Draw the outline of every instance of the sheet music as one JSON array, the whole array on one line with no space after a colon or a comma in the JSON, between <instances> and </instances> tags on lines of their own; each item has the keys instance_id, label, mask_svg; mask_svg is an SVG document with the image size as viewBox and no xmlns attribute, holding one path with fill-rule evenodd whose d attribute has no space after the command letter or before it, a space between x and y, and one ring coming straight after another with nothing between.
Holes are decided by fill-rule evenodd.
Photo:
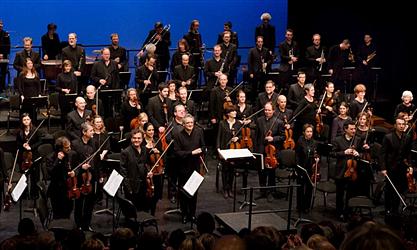
<instances>
[{"instance_id":1,"label":"sheet music","mask_svg":"<svg viewBox=\"0 0 417 250\"><path fill-rule=\"evenodd\" d=\"M183 188L189 195L194 196L195 192L197 191L204 179L205 178L196 171L194 171L186 183L183 187Z\"/></svg>"},{"instance_id":2,"label":"sheet music","mask_svg":"<svg viewBox=\"0 0 417 250\"><path fill-rule=\"evenodd\" d=\"M114 197L122 182L124 178L123 176L119 174L116 170L113 170L108 180L103 187L103 188L110 196Z\"/></svg>"},{"instance_id":3,"label":"sheet music","mask_svg":"<svg viewBox=\"0 0 417 250\"><path fill-rule=\"evenodd\" d=\"M25 174L22 174L22 175L12 192L11 195L14 202L17 202L27 186L27 178Z\"/></svg>"},{"instance_id":4,"label":"sheet music","mask_svg":"<svg viewBox=\"0 0 417 250\"><path fill-rule=\"evenodd\" d=\"M246 148L242 149L228 149L222 150L218 149L218 150L220 157L224 159L225 160L237 158L248 158L250 157L255 158L255 156Z\"/></svg>"}]
</instances>

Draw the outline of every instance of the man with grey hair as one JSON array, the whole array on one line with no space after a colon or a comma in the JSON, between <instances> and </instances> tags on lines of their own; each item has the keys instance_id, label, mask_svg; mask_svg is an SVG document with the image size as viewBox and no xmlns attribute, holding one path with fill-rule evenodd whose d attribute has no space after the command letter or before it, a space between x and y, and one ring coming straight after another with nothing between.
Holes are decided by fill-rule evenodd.
<instances>
[{"instance_id":1,"label":"man with grey hair","mask_svg":"<svg viewBox=\"0 0 417 250\"><path fill-rule=\"evenodd\" d=\"M272 18L272 16L268 13L266 12L261 15L260 19L262 20L262 24L256 27L255 34L255 43L258 36L262 36L264 39L264 47L268 49L272 55L273 53L274 55L274 48L276 45L276 40L275 27L269 23Z\"/></svg>"},{"instance_id":2,"label":"man with grey hair","mask_svg":"<svg viewBox=\"0 0 417 250\"><path fill-rule=\"evenodd\" d=\"M23 68L26 64L26 59L29 58L32 60L34 68L39 72L40 68L40 54L32 50L32 38L30 37L26 37L23 39L24 49L21 51L16 53L15 59L13 65L14 69L18 72L18 76L23 69Z\"/></svg>"},{"instance_id":3,"label":"man with grey hair","mask_svg":"<svg viewBox=\"0 0 417 250\"><path fill-rule=\"evenodd\" d=\"M75 75L79 78L80 78L84 69L86 61L85 52L85 51L81 46L77 45L77 37L76 33L69 33L68 36L68 41L69 45L66 47L62 49L62 61L69 60L71 61L72 67ZM81 91L82 87L81 87L83 82L85 82L85 79L78 79L78 81L77 92ZM83 78L85 78L84 75Z\"/></svg>"},{"instance_id":4,"label":"man with grey hair","mask_svg":"<svg viewBox=\"0 0 417 250\"><path fill-rule=\"evenodd\" d=\"M67 120L66 129L69 139L72 140L76 139L81 137L81 124L85 122L87 118L91 115L91 111L85 109L86 105L86 100L82 97L77 97L75 101L76 110L74 110L67 114Z\"/></svg>"}]
</instances>

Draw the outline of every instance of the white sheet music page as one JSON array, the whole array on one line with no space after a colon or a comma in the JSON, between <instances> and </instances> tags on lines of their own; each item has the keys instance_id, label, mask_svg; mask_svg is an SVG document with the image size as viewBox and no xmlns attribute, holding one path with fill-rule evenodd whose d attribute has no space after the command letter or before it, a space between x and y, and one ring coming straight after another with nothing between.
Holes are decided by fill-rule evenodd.
<instances>
[{"instance_id":1,"label":"white sheet music page","mask_svg":"<svg viewBox=\"0 0 417 250\"><path fill-rule=\"evenodd\" d=\"M196 171L194 171L186 183L183 187L183 188L189 195L194 196L195 192L197 191L204 179L205 178Z\"/></svg>"},{"instance_id":2,"label":"white sheet music page","mask_svg":"<svg viewBox=\"0 0 417 250\"><path fill-rule=\"evenodd\" d=\"M254 159L254 155L246 148L242 149L226 149L222 150L218 149L218 150L220 157L224 159L225 160L237 158L246 158L253 157Z\"/></svg>"},{"instance_id":3,"label":"white sheet music page","mask_svg":"<svg viewBox=\"0 0 417 250\"><path fill-rule=\"evenodd\" d=\"M14 202L17 202L27 186L27 178L25 174L22 174L22 175L12 192L11 195Z\"/></svg>"},{"instance_id":4,"label":"white sheet music page","mask_svg":"<svg viewBox=\"0 0 417 250\"><path fill-rule=\"evenodd\" d=\"M110 196L114 197L124 178L123 176L119 174L116 170L113 170L108 180L103 187L103 188Z\"/></svg>"}]
</instances>

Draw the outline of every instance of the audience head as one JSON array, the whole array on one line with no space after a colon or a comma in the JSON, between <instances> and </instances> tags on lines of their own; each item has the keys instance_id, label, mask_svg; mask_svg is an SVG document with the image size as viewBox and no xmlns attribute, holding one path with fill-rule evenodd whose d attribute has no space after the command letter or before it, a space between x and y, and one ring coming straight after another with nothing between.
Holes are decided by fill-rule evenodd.
<instances>
[{"instance_id":1,"label":"audience head","mask_svg":"<svg viewBox=\"0 0 417 250\"><path fill-rule=\"evenodd\" d=\"M210 213L206 212L202 212L202 213L198 215L196 223L198 232L199 232L201 236L202 234L207 233L212 234L215 228L215 222L213 217Z\"/></svg>"},{"instance_id":2,"label":"audience head","mask_svg":"<svg viewBox=\"0 0 417 250\"><path fill-rule=\"evenodd\" d=\"M131 248L135 248L136 246L136 239L134 234L132 230L128 228L119 228L111 235L110 240L110 250L127 250Z\"/></svg>"}]
</instances>

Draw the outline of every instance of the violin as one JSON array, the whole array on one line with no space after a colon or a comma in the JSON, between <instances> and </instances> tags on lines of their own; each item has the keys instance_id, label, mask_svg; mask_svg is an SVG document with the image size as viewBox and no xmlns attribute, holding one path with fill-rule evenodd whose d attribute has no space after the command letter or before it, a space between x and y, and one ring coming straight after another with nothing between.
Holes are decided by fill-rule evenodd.
<instances>
[{"instance_id":1,"label":"violin","mask_svg":"<svg viewBox=\"0 0 417 250\"><path fill-rule=\"evenodd\" d=\"M350 156L348 160L347 158L346 166L346 170L344 174L344 177L349 178L351 178L352 181L354 181L356 180L358 176L357 169L357 164L358 164L356 159L352 156L351 158ZM350 148L354 148L352 145ZM352 139L353 141L353 138Z\"/></svg>"},{"instance_id":2,"label":"violin","mask_svg":"<svg viewBox=\"0 0 417 250\"><path fill-rule=\"evenodd\" d=\"M22 155L22 158L23 160L20 167L21 171L25 171L31 167L33 163L32 161L33 157L32 151L24 151Z\"/></svg>"},{"instance_id":3,"label":"violin","mask_svg":"<svg viewBox=\"0 0 417 250\"><path fill-rule=\"evenodd\" d=\"M241 147L244 148L253 149L253 142L251 136L251 129L248 127L243 127L241 131L242 138L241 141Z\"/></svg>"},{"instance_id":4,"label":"violin","mask_svg":"<svg viewBox=\"0 0 417 250\"><path fill-rule=\"evenodd\" d=\"M160 133L162 132L159 132L159 136L162 147L162 150L165 151L168 146L168 143L166 141L166 135L165 130L164 132Z\"/></svg>"},{"instance_id":5,"label":"violin","mask_svg":"<svg viewBox=\"0 0 417 250\"><path fill-rule=\"evenodd\" d=\"M228 109L233 107L235 105L232 102L230 97L229 96L230 94L228 89L226 89L225 92L226 94L224 98L223 109L224 110Z\"/></svg>"},{"instance_id":6,"label":"violin","mask_svg":"<svg viewBox=\"0 0 417 250\"><path fill-rule=\"evenodd\" d=\"M86 195L92 192L92 187L91 183L92 175L88 168L83 174L82 172L82 177L83 183L80 188L80 192L85 195Z\"/></svg>"},{"instance_id":7,"label":"violin","mask_svg":"<svg viewBox=\"0 0 417 250\"><path fill-rule=\"evenodd\" d=\"M146 193L146 197L148 198L152 198L154 195L154 184L152 178L153 177L146 177L146 188L147 186Z\"/></svg>"},{"instance_id":8,"label":"violin","mask_svg":"<svg viewBox=\"0 0 417 250\"><path fill-rule=\"evenodd\" d=\"M407 179L408 192L411 193L416 193L417 189L416 182L413 175L413 168L411 167L409 167L406 175Z\"/></svg>"},{"instance_id":9,"label":"violin","mask_svg":"<svg viewBox=\"0 0 417 250\"><path fill-rule=\"evenodd\" d=\"M276 150L275 146L270 143L268 143L265 147L265 155L266 153L265 162L266 168L272 169L276 169L278 165L278 161L276 157L277 150ZM266 136L272 136L272 132L273 131L269 130Z\"/></svg>"},{"instance_id":10,"label":"violin","mask_svg":"<svg viewBox=\"0 0 417 250\"><path fill-rule=\"evenodd\" d=\"M241 148L241 144L237 141L235 142L231 141L230 144L230 149L239 149ZM235 134L235 130L233 127L232 129L232 138L236 136Z\"/></svg>"},{"instance_id":11,"label":"violin","mask_svg":"<svg viewBox=\"0 0 417 250\"><path fill-rule=\"evenodd\" d=\"M284 149L289 149L293 150L295 147L295 142L292 137L293 137L293 131L291 128L287 129L286 127L285 132L285 140L283 144ZM285 119L285 123L288 124L286 117Z\"/></svg>"},{"instance_id":12,"label":"violin","mask_svg":"<svg viewBox=\"0 0 417 250\"><path fill-rule=\"evenodd\" d=\"M97 106L98 105L94 104L92 106L92 116L93 116L97 115Z\"/></svg>"},{"instance_id":13,"label":"violin","mask_svg":"<svg viewBox=\"0 0 417 250\"><path fill-rule=\"evenodd\" d=\"M312 172L311 179L313 183L320 181L321 177L320 171L320 167L319 162L320 158L316 153L314 156L315 162L313 164L312 168Z\"/></svg>"},{"instance_id":14,"label":"violin","mask_svg":"<svg viewBox=\"0 0 417 250\"><path fill-rule=\"evenodd\" d=\"M164 170L164 162L162 158L161 157L160 153L151 152L149 158L150 156L150 164L155 166L152 172L153 172L154 175L158 175L163 174ZM160 158L161 158L159 161L157 160ZM153 149L150 150L153 151Z\"/></svg>"},{"instance_id":15,"label":"violin","mask_svg":"<svg viewBox=\"0 0 417 250\"><path fill-rule=\"evenodd\" d=\"M68 199L76 199L80 198L81 193L79 188L77 186L77 177L75 176L73 177L68 177L66 182L67 186L67 193Z\"/></svg>"}]
</instances>

